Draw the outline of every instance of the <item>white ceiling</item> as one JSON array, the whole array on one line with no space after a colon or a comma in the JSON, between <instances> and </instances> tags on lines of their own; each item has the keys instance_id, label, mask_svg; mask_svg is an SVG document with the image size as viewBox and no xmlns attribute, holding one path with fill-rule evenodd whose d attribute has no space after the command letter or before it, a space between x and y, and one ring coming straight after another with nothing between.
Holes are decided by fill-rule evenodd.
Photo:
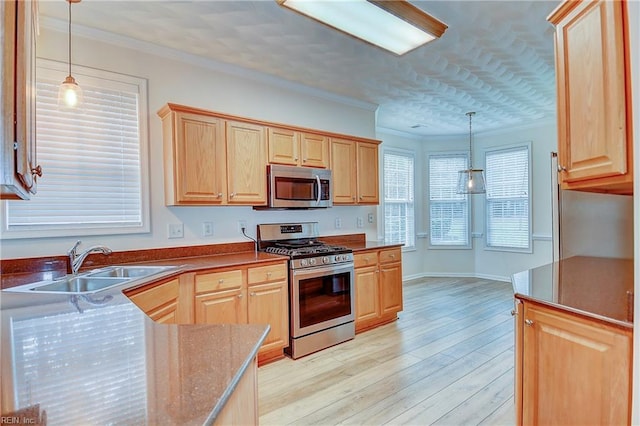
<instances>
[{"instance_id":1,"label":"white ceiling","mask_svg":"<svg viewBox=\"0 0 640 426\"><path fill-rule=\"evenodd\" d=\"M464 134L468 131L467 111L477 111L473 121L473 131L479 131L522 126L537 121L555 120L555 85L553 29L545 17L558 5L559 1L410 1L450 26L441 38L400 57L343 34L277 5L275 0L245 1L139 1L85 0L73 6L73 25L94 28L231 64L331 93L378 105L377 127L418 135ZM65 0L51 0L40 2L40 16L66 21L68 6Z\"/></svg>"}]
</instances>

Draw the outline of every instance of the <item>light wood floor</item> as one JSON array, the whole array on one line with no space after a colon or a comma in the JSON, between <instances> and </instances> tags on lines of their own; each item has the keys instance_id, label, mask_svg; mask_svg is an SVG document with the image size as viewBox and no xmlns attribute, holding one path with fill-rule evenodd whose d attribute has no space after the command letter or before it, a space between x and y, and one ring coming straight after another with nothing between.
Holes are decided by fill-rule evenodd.
<instances>
[{"instance_id":1,"label":"light wood floor","mask_svg":"<svg viewBox=\"0 0 640 426\"><path fill-rule=\"evenodd\" d=\"M372 425L390 424L395 425L514 425L513 391L514 385L513 319L510 314L513 294L510 283L476 279L430 278L404 284L404 309L397 322L357 335L355 339L294 361L288 358L260 367L258 374L260 424L265 425L324 425L347 424Z\"/></svg>"}]
</instances>

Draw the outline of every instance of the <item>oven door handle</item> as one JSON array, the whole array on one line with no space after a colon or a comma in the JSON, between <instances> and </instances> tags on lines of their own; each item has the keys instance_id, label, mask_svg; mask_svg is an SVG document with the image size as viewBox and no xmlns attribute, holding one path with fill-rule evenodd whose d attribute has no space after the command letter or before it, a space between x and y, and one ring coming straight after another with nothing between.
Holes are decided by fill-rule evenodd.
<instances>
[{"instance_id":1,"label":"oven door handle","mask_svg":"<svg viewBox=\"0 0 640 426\"><path fill-rule=\"evenodd\" d=\"M339 273L353 271L354 266L354 262L349 262L336 265L330 265L314 267L306 268L293 269L293 275L297 277L302 276L311 276L309 277L327 275L327 273Z\"/></svg>"}]
</instances>

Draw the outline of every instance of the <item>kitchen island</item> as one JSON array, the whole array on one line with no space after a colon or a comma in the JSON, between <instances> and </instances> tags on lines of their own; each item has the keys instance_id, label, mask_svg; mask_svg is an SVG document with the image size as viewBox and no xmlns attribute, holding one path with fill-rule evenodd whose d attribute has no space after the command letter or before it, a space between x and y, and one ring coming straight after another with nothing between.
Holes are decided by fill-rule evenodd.
<instances>
[{"instance_id":1,"label":"kitchen island","mask_svg":"<svg viewBox=\"0 0 640 426\"><path fill-rule=\"evenodd\" d=\"M633 260L590 257L573 257L512 275L515 298L515 391L517 424L629 424L631 407L631 370L633 322Z\"/></svg>"}]
</instances>

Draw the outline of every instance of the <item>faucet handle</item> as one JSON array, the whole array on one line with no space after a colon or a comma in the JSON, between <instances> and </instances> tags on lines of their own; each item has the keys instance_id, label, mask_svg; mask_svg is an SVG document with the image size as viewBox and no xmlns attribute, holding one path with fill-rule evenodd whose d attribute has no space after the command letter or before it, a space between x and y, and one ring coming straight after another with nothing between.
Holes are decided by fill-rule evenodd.
<instances>
[{"instance_id":1,"label":"faucet handle","mask_svg":"<svg viewBox=\"0 0 640 426\"><path fill-rule=\"evenodd\" d=\"M70 256L75 256L76 254L76 250L81 243L81 240L77 240L73 247L66 253Z\"/></svg>"}]
</instances>

